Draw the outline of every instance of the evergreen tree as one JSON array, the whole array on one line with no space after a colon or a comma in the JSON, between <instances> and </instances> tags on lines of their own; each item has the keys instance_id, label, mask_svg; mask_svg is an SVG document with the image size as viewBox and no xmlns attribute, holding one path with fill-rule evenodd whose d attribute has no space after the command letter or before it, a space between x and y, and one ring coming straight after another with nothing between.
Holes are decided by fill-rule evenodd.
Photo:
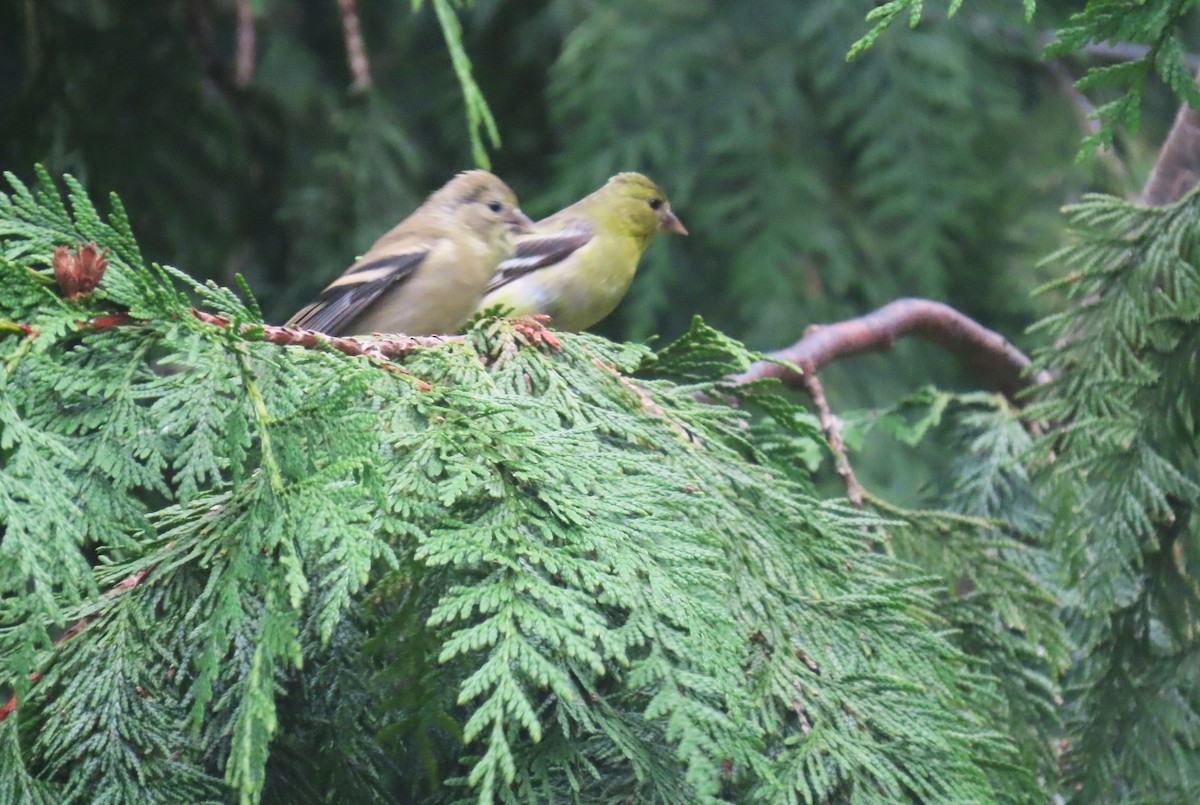
<instances>
[{"instance_id":1,"label":"evergreen tree","mask_svg":"<svg viewBox=\"0 0 1200 805\"><path fill-rule=\"evenodd\" d=\"M760 388L733 392L771 415L748 430L745 412L700 401L750 358L741 347L697 322L682 340L657 353L581 334L551 345L523 326L483 319L464 339L420 345L390 360L272 344L251 307L215 284L191 288L214 314L197 315L185 295L186 275L144 262L119 201L106 223L72 179L69 210L45 173L34 191L18 183L0 205L4 279L3 516L0 677L16 693L1 729L0 771L15 800L199 801L234 792L244 801L468 796L479 801L758 801L1038 801L1037 782L1008 738L1004 713L1044 694L997 685L949 636L922 577L874 549L866 534L882 522L814 497L807 476L789 461L819 439L800 410ZM97 263L96 252L54 256L57 289L44 270L55 243L105 242L107 269L95 293L64 300L65 275ZM981 597L974 618L995 608Z\"/></svg>"},{"instance_id":2,"label":"evergreen tree","mask_svg":"<svg viewBox=\"0 0 1200 805\"><path fill-rule=\"evenodd\" d=\"M1200 495L1196 424L1196 358L1200 343L1200 255L1197 251L1197 193L1165 208L1140 208L1114 198L1090 197L1067 212L1075 239L1055 260L1071 270L1060 284L1077 304L1041 325L1049 342L1040 359L1059 372L1030 413L1064 425L1042 439L1040 461L1047 506L1055 517L1050 529L1070 593L1066 614L1079 654L1072 668L1067 783L1077 783L1080 802L1188 802L1200 795L1196 764L1200 686L1196 675L1197 525L1193 512Z\"/></svg>"},{"instance_id":3,"label":"evergreen tree","mask_svg":"<svg viewBox=\"0 0 1200 805\"><path fill-rule=\"evenodd\" d=\"M1195 670L1197 444L1194 387L1200 318L1194 158L1183 136L1160 159L1143 206L1094 195L1067 209L1068 243L1035 270L1009 271L1059 237L1044 207L1074 193L1083 176L1065 165L1078 139L1061 97L1083 98L1033 61L1040 37L1020 28L1029 4L949 3L946 16L911 0L877 6L765 1L749 16L737 4L613 3L359 3L367 62L358 59L335 3L160 4L55 0L0 9L0 30L22 30L22 48L1 48L4 158L19 166L41 159L130 192L103 217L71 176L65 203L46 169L0 198L0 802L405 801L1189 802L1197 799L1200 690ZM661 349L484 318L458 338L335 341L269 327L240 270L273 301L268 322L306 296L466 152L539 189L533 203L551 211L630 163L664 177L697 239L681 247L701 296L690 298L657 250L611 334L682 333ZM733 382L759 356L690 315L697 309L759 346L791 340L808 320L918 292L953 300L994 325L1028 320L1023 289L1049 275L1029 396L922 389L881 411L833 413L809 385L818 418L772 381ZM1123 160L1107 181L1125 194L1146 153L1132 133L1150 76L1187 101L1198 93L1186 65L1190 5L1157 0L1130 9L1098 0L1045 9L1063 27L1050 51L1061 59L1113 38L1144 46L1115 67L1085 70L1078 88L1099 96L1095 131L1083 145ZM895 466L937 466L925 509L866 493L861 508L827 494L830 463L850 476L841 436ZM842 396L859 402L924 379L906 367ZM149 249L220 280L206 283L144 258L134 228L147 233ZM148 96L151 117L126 116L117 76ZM532 101L509 77L550 88ZM1186 113L1174 131L1200 130L1200 115ZM932 378L955 386L962 376L934 368Z\"/></svg>"}]
</instances>

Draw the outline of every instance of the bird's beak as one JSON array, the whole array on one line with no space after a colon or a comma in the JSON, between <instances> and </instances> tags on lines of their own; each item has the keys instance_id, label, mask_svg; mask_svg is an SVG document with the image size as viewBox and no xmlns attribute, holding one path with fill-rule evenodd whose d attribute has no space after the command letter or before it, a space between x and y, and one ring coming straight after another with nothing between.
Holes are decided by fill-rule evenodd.
<instances>
[{"instance_id":1,"label":"bird's beak","mask_svg":"<svg viewBox=\"0 0 1200 805\"><path fill-rule=\"evenodd\" d=\"M506 220L510 227L510 231L517 234L522 234L531 232L535 223L518 208L514 208Z\"/></svg>"},{"instance_id":2,"label":"bird's beak","mask_svg":"<svg viewBox=\"0 0 1200 805\"><path fill-rule=\"evenodd\" d=\"M686 236L689 232L676 215L672 212L668 212L665 220L661 223L660 228L663 232L668 232Z\"/></svg>"}]
</instances>

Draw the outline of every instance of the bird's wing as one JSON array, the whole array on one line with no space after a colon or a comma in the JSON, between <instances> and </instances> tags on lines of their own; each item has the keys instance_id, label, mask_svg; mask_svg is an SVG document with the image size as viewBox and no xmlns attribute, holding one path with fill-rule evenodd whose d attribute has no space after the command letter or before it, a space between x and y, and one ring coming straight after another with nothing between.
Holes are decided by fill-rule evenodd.
<instances>
[{"instance_id":1,"label":"bird's wing","mask_svg":"<svg viewBox=\"0 0 1200 805\"><path fill-rule=\"evenodd\" d=\"M410 278L431 251L431 244L419 244L407 249L368 260L350 268L326 288L316 300L299 311L288 321L287 326L313 330L336 336L339 331L389 288Z\"/></svg>"},{"instance_id":2,"label":"bird's wing","mask_svg":"<svg viewBox=\"0 0 1200 805\"><path fill-rule=\"evenodd\" d=\"M534 271L560 263L590 241L594 235L593 227L582 219L571 219L553 232L537 232L517 238L514 256L503 261L499 264L484 293L490 293L517 279Z\"/></svg>"}]
</instances>

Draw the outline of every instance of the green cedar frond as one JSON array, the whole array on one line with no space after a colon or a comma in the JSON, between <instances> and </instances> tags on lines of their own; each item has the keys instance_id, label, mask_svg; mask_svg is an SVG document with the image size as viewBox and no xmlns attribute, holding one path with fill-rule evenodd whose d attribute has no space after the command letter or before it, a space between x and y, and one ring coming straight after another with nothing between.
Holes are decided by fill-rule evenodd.
<instances>
[{"instance_id":1,"label":"green cedar frond","mask_svg":"<svg viewBox=\"0 0 1200 805\"><path fill-rule=\"evenodd\" d=\"M1112 149L1117 126L1136 132L1140 119L1140 103L1148 79L1156 74L1183 103L1200 107L1200 92L1192 70L1187 66L1184 33L1193 4L1188 0L1151 0L1131 6L1118 0L1088 0L1083 9L1072 14L1067 25L1057 31L1055 39L1046 48L1046 56L1055 57L1071 54L1093 43L1108 42L1129 42L1145 44L1147 48L1145 55L1116 64L1092 66L1075 85L1080 91L1106 87L1117 88L1121 94L1101 104L1088 116L1097 122L1097 130L1085 138L1078 154L1080 161L1099 149ZM889 0L869 10L865 20L872 25L849 49L846 60L855 60L877 45L881 35L907 12L909 26L915 28L922 19L924 0ZM1024 0L1025 21L1032 19L1037 0ZM950 0L946 15L951 18L963 4L963 0Z\"/></svg>"},{"instance_id":2,"label":"green cedar frond","mask_svg":"<svg viewBox=\"0 0 1200 805\"><path fill-rule=\"evenodd\" d=\"M473 156L478 167L487 169L491 167L483 139L485 133L492 148L500 148L500 137L498 127L488 105L472 74L472 67L464 48L462 40L462 27L452 5L469 5L470 0L430 0L442 31L463 96ZM414 12L420 9L423 0L413 0Z\"/></svg>"},{"instance_id":3,"label":"green cedar frond","mask_svg":"<svg viewBox=\"0 0 1200 805\"><path fill-rule=\"evenodd\" d=\"M1081 660L1072 668L1068 702L1070 746L1066 781L1081 802L1188 801L1197 796L1196 729L1200 691L1195 674L1195 611L1200 595L1196 577L1198 483L1196 361L1200 340L1196 312L1200 297L1200 260L1196 224L1200 198L1194 192L1170 207L1142 208L1114 198L1093 195L1067 210L1074 241L1052 258L1071 271L1058 286L1075 302L1071 310L1042 322L1041 330L1054 346L1043 349L1035 362L1057 372L1028 413L1061 426L1039 441L1041 477L1054 520L1049 529L1072 592L1069 624L1081 647Z\"/></svg>"},{"instance_id":4,"label":"green cedar frond","mask_svg":"<svg viewBox=\"0 0 1200 805\"><path fill-rule=\"evenodd\" d=\"M0 777L14 796L174 801L453 798L481 801L1027 801L1038 790L1007 737L1019 691L980 663L1005 651L1024 661L1020 644L983 633L975 642L951 640L930 579L873 550L865 536L885 521L815 497L809 471L789 459L821 450L812 418L767 383L735 393L767 418L703 401L729 392L724 378L755 355L697 320L687 337L659 352L586 335L565 335L560 350L535 349L507 322L482 318L463 339L416 351L402 362L428 389L365 358L270 344L192 316L184 290L238 322L255 318L230 292L142 260L123 223L107 223L75 186L70 209L46 186L0 199L0 269L18 291L0 299L3 396L0 400L0 690L17 692L20 706L0 725ZM113 265L93 296L67 302L44 279L54 246L108 237ZM981 632L1042 625L1021 609L1035 590L1006 565L978 582L995 594L956 620ZM920 527L890 516L886 528L920 539ZM102 328L88 321L128 310L132 317Z\"/></svg>"}]
</instances>

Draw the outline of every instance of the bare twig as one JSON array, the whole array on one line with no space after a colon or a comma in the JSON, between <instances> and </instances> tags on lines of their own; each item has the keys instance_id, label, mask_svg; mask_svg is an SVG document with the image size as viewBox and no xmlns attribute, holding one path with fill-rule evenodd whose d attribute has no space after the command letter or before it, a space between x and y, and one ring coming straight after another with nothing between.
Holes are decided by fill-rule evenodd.
<instances>
[{"instance_id":1,"label":"bare twig","mask_svg":"<svg viewBox=\"0 0 1200 805\"><path fill-rule=\"evenodd\" d=\"M218 45L210 8L211 4L205 0L185 0L183 7L184 28L190 48L205 70L199 82L205 96L220 97L235 106L240 106L244 101L244 93L238 91L227 57Z\"/></svg>"},{"instance_id":2,"label":"bare twig","mask_svg":"<svg viewBox=\"0 0 1200 805\"><path fill-rule=\"evenodd\" d=\"M362 38L360 23L356 8L356 0L337 0L338 7L341 19L349 67L353 78L353 84L356 89L365 89L372 84L369 66Z\"/></svg>"},{"instance_id":3,"label":"bare twig","mask_svg":"<svg viewBox=\"0 0 1200 805\"><path fill-rule=\"evenodd\" d=\"M249 340L263 341L280 345L298 346L310 349L331 349L352 356L365 356L386 362L394 358L404 357L421 348L435 347L443 344L462 340L462 336L413 336L401 335L372 339L330 336L316 331L274 325L245 323L239 326L238 331ZM96 329L133 324L139 321L126 314L114 314L90 318L87 323ZM197 319L208 324L221 327L231 326L232 322L227 318L192 308L190 312Z\"/></svg>"},{"instance_id":4,"label":"bare twig","mask_svg":"<svg viewBox=\"0 0 1200 805\"><path fill-rule=\"evenodd\" d=\"M38 27L36 17L36 9L34 0L24 0L24 18L26 27L25 34L26 38L25 65L27 74L32 75L36 74L39 60L39 50Z\"/></svg>"},{"instance_id":5,"label":"bare twig","mask_svg":"<svg viewBox=\"0 0 1200 805\"><path fill-rule=\"evenodd\" d=\"M887 351L900 338L914 336L931 342L958 355L981 376L987 386L1011 396L1023 388L1047 382L1050 376L1044 372L1029 376L1030 359L999 334L986 328L948 305L924 299L908 298L894 301L869 314L833 324L810 326L801 339L789 347L766 355L770 359L796 365L808 374L837 359L866 353ZM753 364L746 372L731 379L737 383L776 377L792 387L804 387L803 376L778 363L764 361Z\"/></svg>"},{"instance_id":6,"label":"bare twig","mask_svg":"<svg viewBox=\"0 0 1200 805\"><path fill-rule=\"evenodd\" d=\"M264 324L241 324L238 332L254 340L259 340L281 345L291 345L314 349L328 348L353 356L362 355L386 361L390 359L404 357L421 348L435 347L450 342L462 340L459 336L400 336L363 340L358 338L330 336L316 331ZM223 317L192 308L192 313L197 319L216 326L231 326L231 321Z\"/></svg>"},{"instance_id":7,"label":"bare twig","mask_svg":"<svg viewBox=\"0 0 1200 805\"><path fill-rule=\"evenodd\" d=\"M382 368L402 374L410 374L407 370L392 363L392 359L404 357L421 348L427 348L462 340L462 336L412 336L400 335L375 339L330 336L319 332L273 325L244 323L239 326L238 332L249 340L268 342L283 346L297 346L315 350L329 349L353 356L365 356L381 362ZM90 318L85 323L95 329L107 329L113 327L134 324L139 321L126 314L113 314ZM228 318L191 308L191 314L201 321L218 327L228 327L233 324ZM424 391L430 390L430 385L416 379L417 388Z\"/></svg>"},{"instance_id":8,"label":"bare twig","mask_svg":"<svg viewBox=\"0 0 1200 805\"><path fill-rule=\"evenodd\" d=\"M976 36L989 41L1001 41L1010 46L1019 47L1023 50L1031 44L1041 51L1058 40L1059 31L1043 31L1030 43L1028 28L1017 26L999 24L992 17L978 17L966 23ZM1125 62L1143 58L1150 52L1150 46L1131 42L1092 42L1073 49L1062 56L1094 61ZM1200 69L1200 54L1186 53L1182 58L1190 71Z\"/></svg>"},{"instance_id":9,"label":"bare twig","mask_svg":"<svg viewBox=\"0 0 1200 805\"><path fill-rule=\"evenodd\" d=\"M809 326L801 339L789 347L767 354L768 361L755 362L746 372L730 378L735 384L776 377L789 386L803 388L813 401L821 426L834 458L836 471L846 486L848 499L854 507L862 508L864 492L850 465L838 423L830 408L815 370L837 359L866 353L887 351L900 337L917 336L960 356L982 377L987 385L1012 397L1023 388L1049 381L1049 374L1043 371L1029 376L1030 359L999 335L945 304L922 299L909 298L897 300L863 316L832 324ZM799 368L799 372L782 364L791 364Z\"/></svg>"},{"instance_id":10,"label":"bare twig","mask_svg":"<svg viewBox=\"0 0 1200 805\"><path fill-rule=\"evenodd\" d=\"M1147 45L1128 42L1108 43L1100 42L1087 44L1080 50L1083 54L1094 58L1117 62L1131 61L1145 57L1151 48ZM1189 69L1195 70L1200 69L1200 55L1188 52L1184 57L1184 62Z\"/></svg>"},{"instance_id":11,"label":"bare twig","mask_svg":"<svg viewBox=\"0 0 1200 805\"><path fill-rule=\"evenodd\" d=\"M365 356L381 361L383 368L402 374L410 374L407 370L392 363L391 359L405 356L420 348L437 346L452 341L461 340L456 336L398 336L368 340L360 340L356 338L330 336L316 331L261 324L241 324L238 332L251 340L259 340L280 345L298 346L310 349L331 349L353 356ZM226 318L203 312L193 308L191 312L197 319L216 326L230 326L231 322ZM415 385L419 390L427 391L432 388L422 380L414 379Z\"/></svg>"},{"instance_id":12,"label":"bare twig","mask_svg":"<svg viewBox=\"0 0 1200 805\"><path fill-rule=\"evenodd\" d=\"M1091 102L1075 85L1075 80L1061 59L1051 58L1046 61L1046 68L1053 78L1056 86L1060 93L1069 100L1075 113L1080 126L1085 135L1094 135L1099 131L1100 127L1099 121L1094 117L1095 107Z\"/></svg>"},{"instance_id":13,"label":"bare twig","mask_svg":"<svg viewBox=\"0 0 1200 805\"><path fill-rule=\"evenodd\" d=\"M1086 44L1074 52L1086 57L1113 62L1121 62L1132 61L1143 58L1149 53L1150 49L1148 45L1126 42L1119 42L1113 43L1103 42ZM1200 55L1189 53L1184 56L1185 63L1190 70L1200 70ZM1058 35L1054 32L1044 32L1039 38L1039 45L1044 48L1056 40Z\"/></svg>"},{"instance_id":14,"label":"bare twig","mask_svg":"<svg viewBox=\"0 0 1200 805\"><path fill-rule=\"evenodd\" d=\"M1051 58L1046 61L1046 68L1054 80L1056 88L1071 104L1080 127L1085 136L1095 135L1100 129L1100 124L1095 115L1095 107L1091 102L1075 85L1075 80L1061 59ZM1116 179L1127 180L1129 173L1126 165L1112 148L1102 146L1097 149L1097 155Z\"/></svg>"},{"instance_id":15,"label":"bare twig","mask_svg":"<svg viewBox=\"0 0 1200 805\"><path fill-rule=\"evenodd\" d=\"M856 478L848 459L837 418L833 414L825 396L823 386L814 371L806 371L801 378L804 387L812 399L817 411L820 424L835 460L835 470L842 479L846 487L848 500L856 508L862 508L864 490Z\"/></svg>"},{"instance_id":16,"label":"bare twig","mask_svg":"<svg viewBox=\"0 0 1200 805\"><path fill-rule=\"evenodd\" d=\"M240 88L246 88L251 84L255 67L256 33L254 18L250 0L236 0L236 66L234 80L235 85Z\"/></svg>"},{"instance_id":17,"label":"bare twig","mask_svg":"<svg viewBox=\"0 0 1200 805\"><path fill-rule=\"evenodd\" d=\"M1142 193L1142 203L1151 206L1162 206L1178 200L1195 186L1200 178L1200 112L1183 102L1180 107L1173 125L1162 147Z\"/></svg>"}]
</instances>

